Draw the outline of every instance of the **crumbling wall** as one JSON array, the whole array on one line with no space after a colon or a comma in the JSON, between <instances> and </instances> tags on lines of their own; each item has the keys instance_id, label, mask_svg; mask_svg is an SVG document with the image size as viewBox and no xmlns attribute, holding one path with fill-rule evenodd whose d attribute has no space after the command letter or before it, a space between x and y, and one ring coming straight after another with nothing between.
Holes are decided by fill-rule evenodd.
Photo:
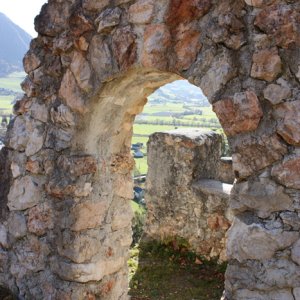
<instances>
[{"instance_id":1,"label":"crumbling wall","mask_svg":"<svg viewBox=\"0 0 300 300\"><path fill-rule=\"evenodd\" d=\"M22 84L25 95L15 106L15 117L8 130L4 160L10 165L3 176L9 178L8 172L13 172L7 199L8 212L1 220L1 259L0 282L25 299L127 299L128 282L126 261L131 240L131 213L129 200L132 196L132 177L133 160L130 155L130 144L134 117L143 110L147 96L162 85L183 77L201 88L212 104L231 145L234 172L237 179L230 205L234 213L233 223L228 232L228 266L225 285L227 298L231 300L284 298L290 300L299 297L300 282L299 201L300 91L299 61L300 57L300 2L293 0L49 0L35 21L38 37L33 40L24 59L24 69L28 75ZM12 228L22 228L21 233Z\"/></svg>"},{"instance_id":2,"label":"crumbling wall","mask_svg":"<svg viewBox=\"0 0 300 300\"><path fill-rule=\"evenodd\" d=\"M233 182L227 184L218 180L219 173L224 174L223 166L220 162L221 158L222 136L214 132L194 129L178 130L154 133L150 136L148 144L148 170L145 199L147 208L147 218L145 228L145 234L147 238L156 239L163 241L167 241L177 238L181 238L188 242L190 248L207 259L215 259L226 260L225 236L233 217L229 210L229 197Z\"/></svg>"}]
</instances>

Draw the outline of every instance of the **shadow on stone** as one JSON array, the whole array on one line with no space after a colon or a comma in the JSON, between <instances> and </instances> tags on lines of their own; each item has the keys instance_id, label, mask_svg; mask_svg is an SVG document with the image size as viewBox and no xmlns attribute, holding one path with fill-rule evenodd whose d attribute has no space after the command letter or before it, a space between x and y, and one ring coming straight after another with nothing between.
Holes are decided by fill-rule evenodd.
<instances>
[{"instance_id":1,"label":"shadow on stone","mask_svg":"<svg viewBox=\"0 0 300 300\"><path fill-rule=\"evenodd\" d=\"M0 299L3 300L17 300L17 299L8 289L1 286L0 287Z\"/></svg>"}]
</instances>

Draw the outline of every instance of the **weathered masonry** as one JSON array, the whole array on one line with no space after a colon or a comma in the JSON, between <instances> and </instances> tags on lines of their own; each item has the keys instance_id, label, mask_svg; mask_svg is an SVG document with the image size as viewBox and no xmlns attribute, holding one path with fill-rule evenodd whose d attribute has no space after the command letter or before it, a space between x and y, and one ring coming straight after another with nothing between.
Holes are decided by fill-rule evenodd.
<instances>
[{"instance_id":1,"label":"weathered masonry","mask_svg":"<svg viewBox=\"0 0 300 300\"><path fill-rule=\"evenodd\" d=\"M22 85L26 96L15 106L15 118L8 128L6 147L1 152L0 281L22 299L127 299L127 276L126 259L131 240L129 199L132 195L130 142L134 117L143 109L147 96L162 85L180 78L185 78L202 89L211 102L229 139L233 152L233 166L236 178L230 205L235 215L233 224L229 231L227 249L229 264L226 275L226 297L231 300L258 299L300 299L300 147L300 2L293 0L50 0L35 21L38 37L32 41L30 49L24 60L24 68L28 75Z\"/></svg>"},{"instance_id":2,"label":"weathered masonry","mask_svg":"<svg viewBox=\"0 0 300 300\"><path fill-rule=\"evenodd\" d=\"M147 218L144 230L144 239L150 239L166 241L178 238L183 240L189 248L207 259L218 259L222 261L226 261L225 235L232 221L232 214L229 208L229 197L234 179L232 165L224 162L221 157L222 153L222 136L212 131L197 129L178 129L171 131L154 133L150 136L147 148L148 169L145 199L147 207Z\"/></svg>"}]
</instances>

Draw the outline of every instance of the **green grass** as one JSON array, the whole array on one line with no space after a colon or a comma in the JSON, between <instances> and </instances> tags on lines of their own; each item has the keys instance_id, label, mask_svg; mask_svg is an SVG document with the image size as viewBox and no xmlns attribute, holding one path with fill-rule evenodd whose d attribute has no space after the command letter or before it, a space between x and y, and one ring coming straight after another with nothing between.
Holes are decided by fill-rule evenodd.
<instances>
[{"instance_id":1,"label":"green grass","mask_svg":"<svg viewBox=\"0 0 300 300\"><path fill-rule=\"evenodd\" d=\"M152 113L163 112L182 112L184 111L183 104L169 103L162 104L156 105L148 103L144 108L143 113L154 114Z\"/></svg>"},{"instance_id":2,"label":"green grass","mask_svg":"<svg viewBox=\"0 0 300 300\"><path fill-rule=\"evenodd\" d=\"M130 289L129 293L133 300L189 300L193 299L202 300L220 300L224 286L224 279L225 265L219 265L214 262L207 262L193 252L188 251L184 245L179 245L173 242L164 245L154 241L146 244L141 243L140 246L133 247L128 263L130 274Z\"/></svg>"},{"instance_id":3,"label":"green grass","mask_svg":"<svg viewBox=\"0 0 300 300\"><path fill-rule=\"evenodd\" d=\"M135 168L139 171L136 173L143 174L147 174L148 170L147 157L145 157L143 158L135 159Z\"/></svg>"},{"instance_id":4,"label":"green grass","mask_svg":"<svg viewBox=\"0 0 300 300\"><path fill-rule=\"evenodd\" d=\"M24 79L26 74L23 72L15 72L5 77L0 77L0 87L3 88L12 90L16 92L22 92L22 90L20 86L20 84Z\"/></svg>"},{"instance_id":5,"label":"green grass","mask_svg":"<svg viewBox=\"0 0 300 300\"><path fill-rule=\"evenodd\" d=\"M8 114L12 113L12 106L11 102L13 101L14 97L15 96L4 96L0 95L0 113L3 113Z\"/></svg>"},{"instance_id":6,"label":"green grass","mask_svg":"<svg viewBox=\"0 0 300 300\"><path fill-rule=\"evenodd\" d=\"M134 134L140 134L149 136L150 135L155 132L159 132L164 131L171 130L175 128L173 125L161 125L143 124L134 124L133 129Z\"/></svg>"}]
</instances>

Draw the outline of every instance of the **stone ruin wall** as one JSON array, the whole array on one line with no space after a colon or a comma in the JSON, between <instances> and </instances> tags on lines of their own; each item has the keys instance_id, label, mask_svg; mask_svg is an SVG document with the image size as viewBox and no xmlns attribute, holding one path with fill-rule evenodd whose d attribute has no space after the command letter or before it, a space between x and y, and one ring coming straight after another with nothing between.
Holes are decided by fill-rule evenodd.
<instances>
[{"instance_id":1,"label":"stone ruin wall","mask_svg":"<svg viewBox=\"0 0 300 300\"><path fill-rule=\"evenodd\" d=\"M133 160L130 155L130 146L134 116L142 111L147 96L162 85L180 78L185 78L202 89L212 104L229 139L233 154L233 168L237 181L233 188L230 205L234 213L233 224L228 232L227 255L229 259L225 282L226 298L232 300L257 299L261 300L274 299L294 300L300 298L300 242L299 238L300 186L299 178L300 154L300 70L300 2L296 0L57 0L49 0L35 20L35 27L39 35L31 43L30 49L24 59L24 68L28 75L22 84L25 95L14 107L15 119L10 123L6 139L6 146L1 152L0 213L0 283L24 299L127 299L128 277L126 263L131 237L131 212L128 200L132 197L132 177Z\"/></svg>"},{"instance_id":2,"label":"stone ruin wall","mask_svg":"<svg viewBox=\"0 0 300 300\"><path fill-rule=\"evenodd\" d=\"M232 214L229 209L229 197L234 177L232 169L221 160L222 136L216 133L199 130L182 130L178 130L161 133L156 133L150 136L147 146L148 172L147 176L145 200L147 207L147 218L144 230L145 239L155 239L163 242L178 238L186 241L190 249L207 259L219 259L219 261L226 261L226 251L225 247L226 241L225 235L232 221ZM224 178L228 183L223 182Z\"/></svg>"}]
</instances>

